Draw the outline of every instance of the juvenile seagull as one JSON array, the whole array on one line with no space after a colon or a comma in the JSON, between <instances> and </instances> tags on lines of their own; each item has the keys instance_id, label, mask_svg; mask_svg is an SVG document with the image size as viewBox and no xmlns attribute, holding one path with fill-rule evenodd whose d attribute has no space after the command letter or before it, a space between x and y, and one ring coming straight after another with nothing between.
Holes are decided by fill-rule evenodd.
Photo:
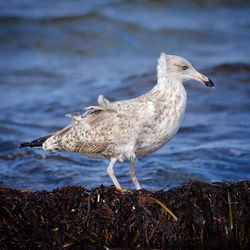
<instances>
[{"instance_id":1,"label":"juvenile seagull","mask_svg":"<svg viewBox=\"0 0 250 250\"><path fill-rule=\"evenodd\" d=\"M135 174L135 163L137 158L151 153L157 150L173 138L176 134L180 126L185 111L187 99L186 92L183 86L184 81L192 79L196 80L211 88L215 86L209 78L195 70L191 64L183 58L178 56L162 53L158 59L157 74L158 80L154 88L149 92L143 95L133 99L113 102L108 101L101 94L98 99L98 106L89 106L84 114L77 113L69 116L73 119L72 124L50 135L35 140L31 142L22 143L19 147L41 147L45 150L54 152L63 150L76 152L93 157L111 159L107 171L114 184L117 189L122 190L113 170L116 161L131 160L130 174L137 190L142 189Z\"/></svg>"}]
</instances>

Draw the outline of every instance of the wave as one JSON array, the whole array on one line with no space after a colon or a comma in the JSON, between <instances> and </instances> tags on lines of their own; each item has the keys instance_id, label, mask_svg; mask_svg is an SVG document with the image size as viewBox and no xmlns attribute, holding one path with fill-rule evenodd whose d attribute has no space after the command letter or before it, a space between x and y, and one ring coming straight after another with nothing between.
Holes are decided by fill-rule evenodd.
<instances>
[{"instance_id":1,"label":"wave","mask_svg":"<svg viewBox=\"0 0 250 250\"><path fill-rule=\"evenodd\" d=\"M6 22L23 21L42 21L57 22L79 20L90 16L101 15L105 16L109 18L112 17L115 19L124 19L124 17L130 15L120 15L122 13L121 9L127 10L130 9L133 11L138 8L142 11L154 11L154 8L158 9L167 8L174 8L177 6L180 8L189 7L189 10L197 7L207 9L207 7L242 7L250 5L248 0L220 0L216 1L204 0L180 0L176 1L172 0L164 1L166 0L146 0L138 2L139 1L111 0L107 0L99 1L101 0L89 1L78 1L77 3L73 3L69 0L59 1L45 1L41 4L38 4L36 0L25 1L25 0L20 3L19 1L13 2L9 4L4 2L0 2L0 23ZM129 20L126 19L122 21Z\"/></svg>"},{"instance_id":2,"label":"wave","mask_svg":"<svg viewBox=\"0 0 250 250\"><path fill-rule=\"evenodd\" d=\"M72 15L56 16L41 16L35 17L37 16L21 15L13 15L9 14L5 15L0 15L0 24L2 24L12 22L26 22L30 21L34 22L51 23L69 22L82 20L87 19L93 17L95 17L102 16L97 13L93 11L94 12L90 12L83 14Z\"/></svg>"},{"instance_id":3,"label":"wave","mask_svg":"<svg viewBox=\"0 0 250 250\"><path fill-rule=\"evenodd\" d=\"M250 64L246 63L242 63L238 62L240 63L226 63L218 65L212 68L212 72L219 73L237 72L236 73L250 72Z\"/></svg>"}]
</instances>

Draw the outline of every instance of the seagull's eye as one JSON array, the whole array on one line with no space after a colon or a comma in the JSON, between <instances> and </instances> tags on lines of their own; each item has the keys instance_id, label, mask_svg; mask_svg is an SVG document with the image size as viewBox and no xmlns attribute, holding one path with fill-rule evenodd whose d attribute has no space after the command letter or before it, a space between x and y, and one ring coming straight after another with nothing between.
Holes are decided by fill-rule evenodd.
<instances>
[{"instance_id":1,"label":"seagull's eye","mask_svg":"<svg viewBox=\"0 0 250 250\"><path fill-rule=\"evenodd\" d=\"M188 68L188 66L182 66L182 70L187 70Z\"/></svg>"}]
</instances>

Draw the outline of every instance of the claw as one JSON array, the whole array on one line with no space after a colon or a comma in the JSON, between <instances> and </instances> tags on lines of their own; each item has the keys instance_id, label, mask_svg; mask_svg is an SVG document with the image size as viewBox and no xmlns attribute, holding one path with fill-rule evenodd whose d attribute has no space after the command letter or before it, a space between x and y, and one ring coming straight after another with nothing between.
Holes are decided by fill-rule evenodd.
<instances>
[{"instance_id":1,"label":"claw","mask_svg":"<svg viewBox=\"0 0 250 250\"><path fill-rule=\"evenodd\" d=\"M131 191L127 189L120 188L116 188L116 190L122 193L131 193Z\"/></svg>"}]
</instances>

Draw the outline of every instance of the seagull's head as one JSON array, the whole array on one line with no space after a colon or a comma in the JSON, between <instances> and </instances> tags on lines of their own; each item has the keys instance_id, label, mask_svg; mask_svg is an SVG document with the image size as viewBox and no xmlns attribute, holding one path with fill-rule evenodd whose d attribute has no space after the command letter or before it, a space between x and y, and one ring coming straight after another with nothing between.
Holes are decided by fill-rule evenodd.
<instances>
[{"instance_id":1,"label":"seagull's head","mask_svg":"<svg viewBox=\"0 0 250 250\"><path fill-rule=\"evenodd\" d=\"M213 82L206 76L200 73L185 59L179 56L173 55L168 55L164 53L160 53L162 54L158 60L158 65L157 69L158 77L169 78L175 79L177 81L183 82L188 80L192 80L192 79L200 82L204 84L208 87L213 88L214 86Z\"/></svg>"}]
</instances>

